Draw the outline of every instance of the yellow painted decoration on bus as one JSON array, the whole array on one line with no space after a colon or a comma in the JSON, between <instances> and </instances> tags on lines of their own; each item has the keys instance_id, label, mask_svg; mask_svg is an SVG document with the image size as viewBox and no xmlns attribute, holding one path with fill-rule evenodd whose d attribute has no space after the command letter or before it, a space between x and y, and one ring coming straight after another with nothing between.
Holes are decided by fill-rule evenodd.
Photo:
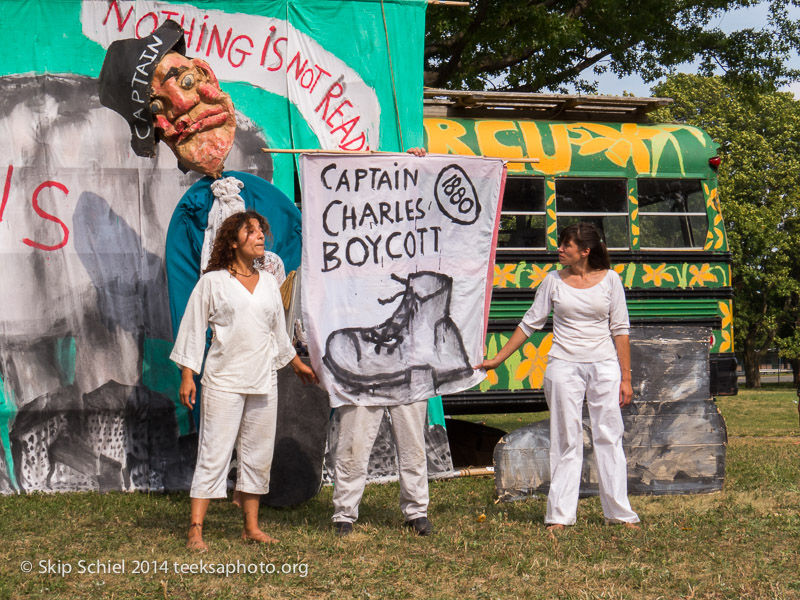
<instances>
[{"instance_id":1,"label":"yellow painted decoration on bus","mask_svg":"<svg viewBox=\"0 0 800 600\"><path fill-rule=\"evenodd\" d=\"M461 119L428 117L423 120L429 153L496 156L512 159L524 157L537 158L540 162L533 164L509 163L509 171L517 174L530 173L553 175L581 172L591 172L608 176L655 176L701 174L708 171L708 158L716 153L716 144L701 130L692 126L668 124L608 123L486 119ZM601 157L606 164L596 162Z\"/></svg>"},{"instance_id":2,"label":"yellow painted decoration on bus","mask_svg":"<svg viewBox=\"0 0 800 600\"><path fill-rule=\"evenodd\" d=\"M525 357L520 363L515 372L514 378L519 381L528 379L531 388L539 388L542 384L547 363L548 355L552 346L553 338L553 334L551 333L544 337L538 347L529 342L524 345L523 349L523 353Z\"/></svg>"}]
</instances>

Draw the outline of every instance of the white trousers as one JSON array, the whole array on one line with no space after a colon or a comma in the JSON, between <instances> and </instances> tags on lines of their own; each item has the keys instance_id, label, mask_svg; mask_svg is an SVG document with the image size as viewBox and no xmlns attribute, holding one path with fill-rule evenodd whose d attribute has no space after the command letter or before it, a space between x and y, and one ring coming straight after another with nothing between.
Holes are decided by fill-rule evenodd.
<instances>
[{"instance_id":1,"label":"white trousers","mask_svg":"<svg viewBox=\"0 0 800 600\"><path fill-rule=\"evenodd\" d=\"M271 464L273 455L277 415L277 378L275 376L272 391L267 394L241 394L203 388L200 419L198 453L190 494L191 498L225 498L227 474L234 446L237 451L237 480L235 488L242 492L259 495L268 493Z\"/></svg>"},{"instance_id":2,"label":"white trousers","mask_svg":"<svg viewBox=\"0 0 800 600\"><path fill-rule=\"evenodd\" d=\"M406 521L426 516L429 501L427 471L427 460L424 434L427 411L427 400L410 404L390 407L344 406L336 408L341 417L334 471L334 490L333 495L334 513L332 518L334 522L355 522L358 517L358 507L365 488L369 459L385 410L389 411L398 459L400 491L400 507Z\"/></svg>"},{"instance_id":3,"label":"white trousers","mask_svg":"<svg viewBox=\"0 0 800 600\"><path fill-rule=\"evenodd\" d=\"M544 389L551 416L550 427L550 466L551 480L544 523L570 525L575 523L582 469L583 451L582 404L585 396L589 411L595 460L597 464L599 489L603 512L607 522L618 523L624 522L635 523L640 519L632 510L627 495L627 466L622 444L624 429L619 404L621 376L619 362L615 359L592 363L577 363L550 357L544 379Z\"/></svg>"}]
</instances>

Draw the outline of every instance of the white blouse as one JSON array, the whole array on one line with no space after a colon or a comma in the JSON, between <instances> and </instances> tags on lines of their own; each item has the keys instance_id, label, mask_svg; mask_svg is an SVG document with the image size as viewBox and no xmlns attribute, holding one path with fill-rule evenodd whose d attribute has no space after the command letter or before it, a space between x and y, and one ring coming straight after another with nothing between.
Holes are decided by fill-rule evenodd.
<instances>
[{"instance_id":1,"label":"white blouse","mask_svg":"<svg viewBox=\"0 0 800 600\"><path fill-rule=\"evenodd\" d=\"M279 288L274 276L260 271L259 280L252 294L229 272L220 270L207 273L200 278L189 299L170 358L179 365L199 374L203 361L207 327L211 327L213 335L201 383L210 389L239 393L263 394L270 391L276 370L288 364L296 354L287 333Z\"/></svg>"},{"instance_id":2,"label":"white blouse","mask_svg":"<svg viewBox=\"0 0 800 600\"><path fill-rule=\"evenodd\" d=\"M612 336L629 335L630 325L623 285L618 274L612 270L608 270L605 277L592 287L584 289L574 288L564 282L557 271L549 273L537 289L534 303L524 316L519 326L528 337L534 330L541 329L552 309L553 315L553 344L548 356L574 362L593 362L618 358Z\"/></svg>"}]
</instances>

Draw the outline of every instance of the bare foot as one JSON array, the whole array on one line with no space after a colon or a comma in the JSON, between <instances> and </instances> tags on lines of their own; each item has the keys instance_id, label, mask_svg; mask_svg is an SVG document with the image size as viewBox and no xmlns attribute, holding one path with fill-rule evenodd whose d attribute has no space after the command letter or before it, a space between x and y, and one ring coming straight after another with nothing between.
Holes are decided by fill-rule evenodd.
<instances>
[{"instance_id":1,"label":"bare foot","mask_svg":"<svg viewBox=\"0 0 800 600\"><path fill-rule=\"evenodd\" d=\"M635 523L625 522L620 525L624 528L635 530L639 530L642 528L637 524Z\"/></svg>"},{"instance_id":2,"label":"bare foot","mask_svg":"<svg viewBox=\"0 0 800 600\"><path fill-rule=\"evenodd\" d=\"M242 541L249 541L261 543L268 544L278 543L278 540L270 536L259 529L248 532L247 530L243 531L242 536Z\"/></svg>"},{"instance_id":3,"label":"bare foot","mask_svg":"<svg viewBox=\"0 0 800 600\"><path fill-rule=\"evenodd\" d=\"M208 547L203 540L202 535L202 523L192 523L189 528L187 538L186 548L190 550L201 552L208 552Z\"/></svg>"},{"instance_id":4,"label":"bare foot","mask_svg":"<svg viewBox=\"0 0 800 600\"><path fill-rule=\"evenodd\" d=\"M562 524L557 523L555 524L550 524L546 526L546 530L550 532L562 531L566 529L566 526Z\"/></svg>"},{"instance_id":5,"label":"bare foot","mask_svg":"<svg viewBox=\"0 0 800 600\"><path fill-rule=\"evenodd\" d=\"M233 505L237 507L241 507L242 505L241 492L238 490L234 490L232 502Z\"/></svg>"}]
</instances>

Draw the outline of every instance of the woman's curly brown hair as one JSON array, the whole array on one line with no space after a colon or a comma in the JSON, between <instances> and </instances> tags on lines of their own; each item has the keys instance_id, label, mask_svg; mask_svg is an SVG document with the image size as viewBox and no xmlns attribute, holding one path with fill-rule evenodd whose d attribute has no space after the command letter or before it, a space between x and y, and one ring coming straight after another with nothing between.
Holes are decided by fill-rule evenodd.
<instances>
[{"instance_id":1,"label":"woman's curly brown hair","mask_svg":"<svg viewBox=\"0 0 800 600\"><path fill-rule=\"evenodd\" d=\"M268 222L264 217L255 211L250 210L233 214L225 220L220 227L216 236L209 261L204 273L219 270L229 270L235 262L235 250L233 246L238 240L239 233L242 228L247 228L248 235L252 230L251 220L255 219L259 224L265 237L265 241L268 245L272 239ZM264 258L254 260L254 268L263 268Z\"/></svg>"}]
</instances>

